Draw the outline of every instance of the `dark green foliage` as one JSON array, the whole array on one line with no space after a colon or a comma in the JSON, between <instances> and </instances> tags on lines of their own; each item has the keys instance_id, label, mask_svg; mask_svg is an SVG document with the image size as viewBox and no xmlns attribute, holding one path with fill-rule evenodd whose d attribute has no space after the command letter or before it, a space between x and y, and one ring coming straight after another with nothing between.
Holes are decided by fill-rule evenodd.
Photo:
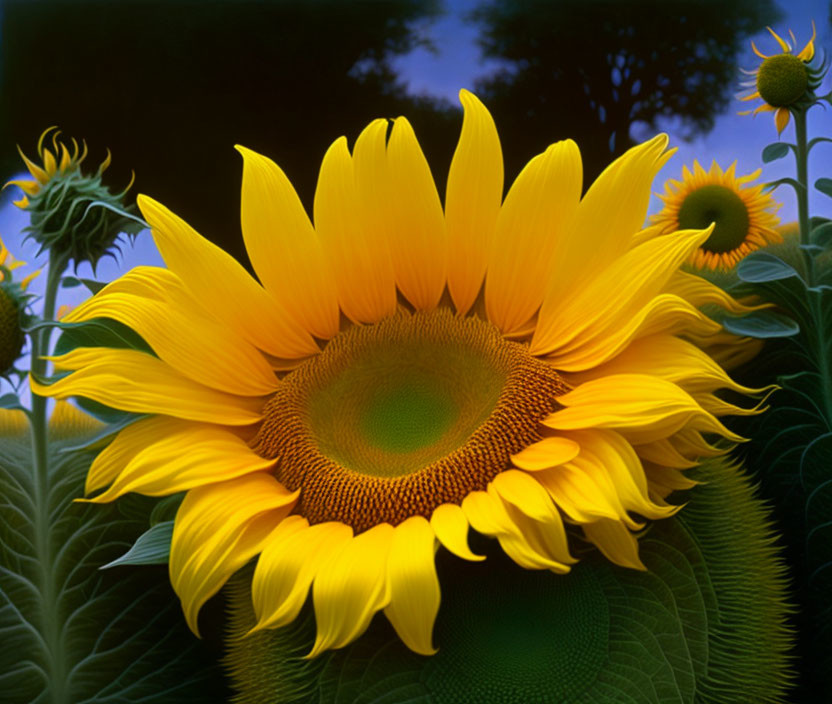
<instances>
[{"instance_id":1,"label":"dark green foliage","mask_svg":"<svg viewBox=\"0 0 832 704\"><path fill-rule=\"evenodd\" d=\"M493 541L475 536L477 550L489 552L485 563L466 563L441 550L437 555L443 598L435 630L438 654L429 658L415 655L402 645L382 616L376 618L367 634L348 647L311 661L302 659L314 641L314 622L309 603L299 621L286 628L242 637L253 623L249 590L250 573L236 578L229 589L231 611L227 661L239 704L430 704L626 703L709 702L716 704L782 702L789 682L787 611L784 576L764 507L755 498L748 478L728 460L717 460L696 471L703 483L683 497L690 502L677 517L653 524L641 541L641 554L650 571L642 573L613 566L592 549L581 547L581 561L568 576L523 570L504 557Z\"/></svg>"},{"instance_id":2,"label":"dark green foliage","mask_svg":"<svg viewBox=\"0 0 832 704\"><path fill-rule=\"evenodd\" d=\"M66 428L60 433L53 433L49 445L49 472L44 485L37 478L31 463L31 441L28 435L0 435L0 688L3 704L129 704L133 702L224 702L226 690L207 646L190 635L181 616L178 601L170 588L167 572L163 568L123 567L102 571L98 568L122 554L146 528L149 506L142 504L129 511L130 497L121 505L102 506L72 502L83 494L84 479L93 453L61 451L83 439L78 433Z\"/></svg>"},{"instance_id":3,"label":"dark green foliage","mask_svg":"<svg viewBox=\"0 0 832 704\"><path fill-rule=\"evenodd\" d=\"M759 479L763 496L772 502L777 521L789 548L787 553L796 588L799 666L802 679L797 701L822 701L832 689L832 554L832 367L832 250L811 253L815 285L810 287L804 281L808 261L793 238L782 245L768 248L769 256L783 260L779 268L792 267L802 275L755 282L753 290L764 300L772 302L801 326L799 334L784 340L770 341L746 371L744 381L756 387L775 382L782 388L770 398L770 410L758 418L746 420L740 432L753 440L743 448L747 466ZM814 228L823 229L823 221Z\"/></svg>"}]
</instances>

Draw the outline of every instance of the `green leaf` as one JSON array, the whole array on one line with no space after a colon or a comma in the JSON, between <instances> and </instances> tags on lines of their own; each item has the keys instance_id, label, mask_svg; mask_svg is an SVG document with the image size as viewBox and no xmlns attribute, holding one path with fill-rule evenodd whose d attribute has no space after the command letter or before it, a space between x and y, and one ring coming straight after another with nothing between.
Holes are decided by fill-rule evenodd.
<instances>
[{"instance_id":1,"label":"green leaf","mask_svg":"<svg viewBox=\"0 0 832 704\"><path fill-rule=\"evenodd\" d=\"M73 276L64 276L61 281L61 286L64 288L73 288L82 285L86 286L93 295L96 294L105 287L107 283L85 278L80 279Z\"/></svg>"},{"instance_id":2,"label":"green leaf","mask_svg":"<svg viewBox=\"0 0 832 704\"><path fill-rule=\"evenodd\" d=\"M816 137L809 141L808 146L808 151L811 151L817 144L824 143L832 143L832 139L824 137Z\"/></svg>"},{"instance_id":3,"label":"green leaf","mask_svg":"<svg viewBox=\"0 0 832 704\"><path fill-rule=\"evenodd\" d=\"M29 411L21 404L17 395L13 393L8 393L0 397L0 409L7 410L20 410L25 412Z\"/></svg>"},{"instance_id":4,"label":"green leaf","mask_svg":"<svg viewBox=\"0 0 832 704\"><path fill-rule=\"evenodd\" d=\"M723 322L725 329L736 335L762 339L787 337L795 335L800 332L800 327L795 321L783 315L767 311L755 311L740 318L726 317Z\"/></svg>"},{"instance_id":5,"label":"green leaf","mask_svg":"<svg viewBox=\"0 0 832 704\"><path fill-rule=\"evenodd\" d=\"M789 145L783 142L777 142L767 145L762 152L762 159L765 164L785 157L788 153L791 145Z\"/></svg>"},{"instance_id":6,"label":"green leaf","mask_svg":"<svg viewBox=\"0 0 832 704\"><path fill-rule=\"evenodd\" d=\"M150 515L150 522L151 526L167 521L173 521L177 511L185 496L185 492L180 492L166 497L164 497L155 503Z\"/></svg>"},{"instance_id":7,"label":"green leaf","mask_svg":"<svg viewBox=\"0 0 832 704\"><path fill-rule=\"evenodd\" d=\"M52 355L62 355L79 347L103 347L123 349L132 349L154 354L152 349L134 330L119 322L106 318L96 318L88 321L77 323L70 323L52 322L47 325L60 329L62 333L55 345Z\"/></svg>"},{"instance_id":8,"label":"green leaf","mask_svg":"<svg viewBox=\"0 0 832 704\"><path fill-rule=\"evenodd\" d=\"M575 547L580 560L568 575L522 569L505 557L496 542L471 533L472 548L488 557L483 563L462 562L441 548L436 558L443 599L433 634L438 653L428 658L407 650L380 613L367 632L352 644L311 661L302 659L314 643L315 627L309 604L296 622L284 628L240 638L254 624L249 574L238 575L228 588L231 611L226 663L237 691L235 702L246 704L267 701L295 704L454 704L473 702L510 704L626 702L632 704L757 702L761 704L785 701L789 678L786 584L763 503L755 499L750 482L735 465L723 458L706 464L694 474L703 483L684 495L686 505L676 517L656 522L640 540L640 553L648 571L642 572L615 567L593 549Z\"/></svg>"},{"instance_id":9,"label":"green leaf","mask_svg":"<svg viewBox=\"0 0 832 704\"><path fill-rule=\"evenodd\" d=\"M797 271L788 264L778 257L767 252L753 252L738 263L736 273L741 280L748 282L758 282L779 280L798 276Z\"/></svg>"},{"instance_id":10,"label":"green leaf","mask_svg":"<svg viewBox=\"0 0 832 704\"><path fill-rule=\"evenodd\" d=\"M832 242L832 222L826 222L811 231L810 238L813 243L821 247L828 248Z\"/></svg>"},{"instance_id":11,"label":"green leaf","mask_svg":"<svg viewBox=\"0 0 832 704\"><path fill-rule=\"evenodd\" d=\"M826 195L832 197L832 179L826 178L821 178L815 181L815 188Z\"/></svg>"},{"instance_id":12,"label":"green leaf","mask_svg":"<svg viewBox=\"0 0 832 704\"><path fill-rule=\"evenodd\" d=\"M0 436L0 680L3 704L136 704L143 702L178 704L184 701L225 702L226 690L209 650L187 630L165 569L150 567L127 567L103 572L98 568L127 551L146 527L146 521L125 518L118 505L96 505L72 501L83 494L84 479L92 457L91 453L60 453L65 443L77 443L84 438L76 430L54 428L48 448L48 472L41 478L31 464L31 440L28 435Z\"/></svg>"},{"instance_id":13,"label":"green leaf","mask_svg":"<svg viewBox=\"0 0 832 704\"><path fill-rule=\"evenodd\" d=\"M793 178L782 178L775 181L766 183L765 188L766 192L771 192L782 185L787 185L793 188L797 194L805 190L804 186Z\"/></svg>"},{"instance_id":14,"label":"green leaf","mask_svg":"<svg viewBox=\"0 0 832 704\"><path fill-rule=\"evenodd\" d=\"M138 565L167 564L169 558L174 522L171 520L158 523L142 534L128 551L118 558L99 568L106 569L121 565Z\"/></svg>"}]
</instances>

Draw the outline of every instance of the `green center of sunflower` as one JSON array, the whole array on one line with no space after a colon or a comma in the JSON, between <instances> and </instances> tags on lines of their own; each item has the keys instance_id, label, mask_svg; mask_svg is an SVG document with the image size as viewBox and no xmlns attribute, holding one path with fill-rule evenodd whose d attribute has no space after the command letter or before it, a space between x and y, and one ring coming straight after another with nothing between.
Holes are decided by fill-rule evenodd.
<instances>
[{"instance_id":1,"label":"green center of sunflower","mask_svg":"<svg viewBox=\"0 0 832 704\"><path fill-rule=\"evenodd\" d=\"M299 512L312 522L339 520L359 531L385 521L395 524L414 514L429 516L435 507L446 502L460 502L470 491L485 489L491 479L510 465L510 456L538 439L539 421L554 410L565 386L555 370L529 354L527 347L504 339L495 327L475 317L459 318L445 308L427 313L401 312L372 326L354 326L331 340L323 352L286 376L274 398L265 406L264 421L252 447L264 457L277 459L276 477L292 490L301 489Z\"/></svg>"},{"instance_id":2,"label":"green center of sunflower","mask_svg":"<svg viewBox=\"0 0 832 704\"><path fill-rule=\"evenodd\" d=\"M786 107L798 101L807 91L809 80L806 64L796 56L789 54L780 54L764 60L758 69L757 80L757 88L760 95L765 102L774 107Z\"/></svg>"},{"instance_id":3,"label":"green center of sunflower","mask_svg":"<svg viewBox=\"0 0 832 704\"><path fill-rule=\"evenodd\" d=\"M20 309L18 304L6 290L0 284L0 375L9 371L20 356L24 342L24 336L21 329L20 314Z\"/></svg>"},{"instance_id":4,"label":"green center of sunflower","mask_svg":"<svg viewBox=\"0 0 832 704\"><path fill-rule=\"evenodd\" d=\"M686 196L680 208L678 218L680 229L705 229L715 222L715 227L711 235L701 246L703 250L715 253L723 253L732 251L741 245L747 238L749 227L749 216L747 206L740 196L732 189L718 184L710 184L697 189Z\"/></svg>"}]
</instances>

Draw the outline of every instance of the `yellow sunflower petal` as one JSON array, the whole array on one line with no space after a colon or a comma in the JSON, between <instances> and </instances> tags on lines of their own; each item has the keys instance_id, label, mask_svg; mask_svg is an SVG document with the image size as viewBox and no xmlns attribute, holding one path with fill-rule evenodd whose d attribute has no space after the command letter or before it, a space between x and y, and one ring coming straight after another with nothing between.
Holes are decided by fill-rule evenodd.
<instances>
[{"instance_id":1,"label":"yellow sunflower petal","mask_svg":"<svg viewBox=\"0 0 832 704\"><path fill-rule=\"evenodd\" d=\"M152 496L164 496L205 485L234 479L243 475L265 470L274 465L274 460L265 459L254 453L242 439L227 430L217 426L178 422L174 419L166 419L167 423L158 425L155 437L148 442L145 426L130 434L135 425L128 427L118 437L127 436L117 449L119 454L128 451L128 445L132 445L133 456L122 466L106 491L90 500L96 503L110 502L127 493L132 492ZM136 444L137 439L147 442L143 447ZM105 459L105 464L112 461L112 452ZM95 474L104 474L99 466Z\"/></svg>"},{"instance_id":2,"label":"yellow sunflower petal","mask_svg":"<svg viewBox=\"0 0 832 704\"><path fill-rule=\"evenodd\" d=\"M395 278L386 241L379 237L379 229L369 226L362 210L353 160L348 151L346 139L341 137L332 144L323 159L314 200L315 228L319 235L338 289L338 299L345 315L355 322L373 324L395 312L397 304ZM384 135L379 126L372 128L380 138L381 158L384 154Z\"/></svg>"},{"instance_id":3,"label":"yellow sunflower petal","mask_svg":"<svg viewBox=\"0 0 832 704\"><path fill-rule=\"evenodd\" d=\"M573 459L580 451L579 445L571 439L560 436L546 438L525 448L520 452L511 457L512 465L527 471L537 471L560 465Z\"/></svg>"},{"instance_id":4,"label":"yellow sunflower petal","mask_svg":"<svg viewBox=\"0 0 832 704\"><path fill-rule=\"evenodd\" d=\"M648 484L640 458L633 446L618 433L610 430L593 429L585 431L573 431L570 435L581 447L581 457L595 466L595 476L607 479L609 486L613 487L622 508L628 512L634 512L644 517L654 519L665 518L676 512L676 508L656 505L650 498Z\"/></svg>"},{"instance_id":5,"label":"yellow sunflower petal","mask_svg":"<svg viewBox=\"0 0 832 704\"><path fill-rule=\"evenodd\" d=\"M531 530L524 531L509 515L505 505L498 495L483 491L473 491L466 496L462 503L462 508L471 526L482 534L496 537L505 553L520 566L529 569L547 569L565 572L570 568L543 552L540 545L532 545L533 538Z\"/></svg>"},{"instance_id":6,"label":"yellow sunflower petal","mask_svg":"<svg viewBox=\"0 0 832 704\"><path fill-rule=\"evenodd\" d=\"M138 419L119 432L116 436L94 459L87 474L84 492L89 494L110 484L132 458L170 428L187 426L190 422L160 415Z\"/></svg>"},{"instance_id":7,"label":"yellow sunflower petal","mask_svg":"<svg viewBox=\"0 0 832 704\"><path fill-rule=\"evenodd\" d=\"M786 108L777 108L775 115L775 124L779 135L785 129L789 122L790 118L790 111Z\"/></svg>"},{"instance_id":8,"label":"yellow sunflower petal","mask_svg":"<svg viewBox=\"0 0 832 704\"><path fill-rule=\"evenodd\" d=\"M197 620L200 607L220 589L227 579L259 552L267 536L291 510L297 498L297 492L290 493L268 473L259 472L223 482L193 489L186 496L177 512L171 543L169 567L171 583L181 602L186 621L193 632L199 636Z\"/></svg>"},{"instance_id":9,"label":"yellow sunflower petal","mask_svg":"<svg viewBox=\"0 0 832 704\"><path fill-rule=\"evenodd\" d=\"M459 96L465 112L461 135L450 167L446 193L445 214L449 251L448 288L458 313L465 315L477 297L484 279L491 245L502 199L504 173L502 153L498 134L492 116L475 95L462 89Z\"/></svg>"},{"instance_id":10,"label":"yellow sunflower petal","mask_svg":"<svg viewBox=\"0 0 832 704\"><path fill-rule=\"evenodd\" d=\"M13 185L19 187L26 195L33 196L39 192L41 187L37 181L21 180L9 180L3 187L4 190L8 186Z\"/></svg>"},{"instance_id":11,"label":"yellow sunflower petal","mask_svg":"<svg viewBox=\"0 0 832 704\"><path fill-rule=\"evenodd\" d=\"M42 185L46 184L49 179L48 173L43 169L38 166L27 157L18 146L17 149L24 163L32 176Z\"/></svg>"},{"instance_id":12,"label":"yellow sunflower petal","mask_svg":"<svg viewBox=\"0 0 832 704\"><path fill-rule=\"evenodd\" d=\"M471 561L478 561L485 560L484 556L473 553L468 544L468 538L469 524L461 507L455 504L447 503L436 507L431 516L430 523L437 538L444 547L460 558Z\"/></svg>"},{"instance_id":13,"label":"yellow sunflower petal","mask_svg":"<svg viewBox=\"0 0 832 704\"><path fill-rule=\"evenodd\" d=\"M605 347L613 332L632 320L637 311L649 305L692 252L708 238L713 230L713 225L705 230L685 230L647 240L624 254L590 282L563 299L547 299L541 311L530 351L538 356L559 350L559 357L565 356L566 351L580 346ZM616 296L609 295L614 289Z\"/></svg>"},{"instance_id":14,"label":"yellow sunflower petal","mask_svg":"<svg viewBox=\"0 0 832 704\"><path fill-rule=\"evenodd\" d=\"M734 298L722 288L711 283L702 277L682 271L677 271L669 280L664 291L678 296L688 301L698 308L710 304L717 305L727 311L736 314L744 314L767 307L767 304L755 305L746 305Z\"/></svg>"},{"instance_id":15,"label":"yellow sunflower petal","mask_svg":"<svg viewBox=\"0 0 832 704\"><path fill-rule=\"evenodd\" d=\"M635 536L620 522L607 519L601 519L595 522L583 525L582 527L588 539L597 546L602 553L612 562L621 566L644 571L646 569L638 554L638 543Z\"/></svg>"},{"instance_id":16,"label":"yellow sunflower petal","mask_svg":"<svg viewBox=\"0 0 832 704\"><path fill-rule=\"evenodd\" d=\"M549 570L563 575L571 570L570 565L576 562L569 552L568 543L565 528L559 512L555 509L543 520L538 520L520 507L503 498L492 483L488 487L488 493L500 502L511 525L522 537L525 544L536 553L553 564L548 565Z\"/></svg>"},{"instance_id":17,"label":"yellow sunflower petal","mask_svg":"<svg viewBox=\"0 0 832 704\"><path fill-rule=\"evenodd\" d=\"M193 295L234 333L240 335L253 345L277 357L292 358L307 356L317 352L318 348L311 336L287 317L271 296L252 279L240 264L224 251L204 238L165 207L145 195L138 195L137 203L151 227L155 242L169 269L177 275Z\"/></svg>"},{"instance_id":18,"label":"yellow sunflower petal","mask_svg":"<svg viewBox=\"0 0 832 704\"><path fill-rule=\"evenodd\" d=\"M752 39L751 44L752 49L757 56L762 59L766 59L771 57L766 55L759 51L759 50L756 46L753 40Z\"/></svg>"},{"instance_id":19,"label":"yellow sunflower petal","mask_svg":"<svg viewBox=\"0 0 832 704\"><path fill-rule=\"evenodd\" d=\"M106 425L67 401L58 401L49 419L48 427L50 439L72 437L77 437L85 435L91 435L102 430Z\"/></svg>"},{"instance_id":20,"label":"yellow sunflower petal","mask_svg":"<svg viewBox=\"0 0 832 704\"><path fill-rule=\"evenodd\" d=\"M808 63L814 58L814 44L817 34L814 20L812 20L812 37L797 56L801 60Z\"/></svg>"},{"instance_id":21,"label":"yellow sunflower petal","mask_svg":"<svg viewBox=\"0 0 832 704\"><path fill-rule=\"evenodd\" d=\"M562 241L565 229L577 209L582 185L582 162L577 145L571 139L551 145L544 153L533 158L520 173L511 187L499 214L489 258L485 287L485 302L488 318L504 333L512 333L527 323L540 306L551 274L553 257Z\"/></svg>"},{"instance_id":22,"label":"yellow sunflower petal","mask_svg":"<svg viewBox=\"0 0 832 704\"><path fill-rule=\"evenodd\" d=\"M127 349L80 348L53 360L58 368L77 371L48 385L42 385L30 377L31 390L38 395L62 399L74 396L86 397L112 407L131 412L164 414L186 419L229 425L247 425L261 420L262 399L235 396L211 389L185 378L161 360L146 353Z\"/></svg>"},{"instance_id":23,"label":"yellow sunflower petal","mask_svg":"<svg viewBox=\"0 0 832 704\"><path fill-rule=\"evenodd\" d=\"M162 301L126 293L109 293L104 290L80 306L67 317L67 322L81 322L100 317L113 319L123 323L138 333L162 360L186 377L217 390L245 396L262 396L273 392L277 386L277 379L270 365L257 349L240 337L228 334L227 328L211 320L190 303L183 289L168 290L167 300Z\"/></svg>"},{"instance_id":24,"label":"yellow sunflower petal","mask_svg":"<svg viewBox=\"0 0 832 704\"><path fill-rule=\"evenodd\" d=\"M783 39L770 27L765 27L768 31L777 42L784 53L791 53L791 46Z\"/></svg>"},{"instance_id":25,"label":"yellow sunflower petal","mask_svg":"<svg viewBox=\"0 0 832 704\"><path fill-rule=\"evenodd\" d=\"M615 374L649 374L675 383L690 393L701 391L712 391L719 388L728 388L741 393L753 393L754 390L734 382L720 366L707 354L698 347L680 338L671 335L659 334L649 336L632 342L623 352L610 361L585 372L567 375L568 382L577 384Z\"/></svg>"},{"instance_id":26,"label":"yellow sunflower petal","mask_svg":"<svg viewBox=\"0 0 832 704\"><path fill-rule=\"evenodd\" d=\"M397 284L403 295L418 310L430 310L436 307L445 288L447 268L447 241L442 207L430 169L410 124L403 116L395 120L387 150L390 210L394 217L389 223L388 238Z\"/></svg>"},{"instance_id":27,"label":"yellow sunflower petal","mask_svg":"<svg viewBox=\"0 0 832 704\"><path fill-rule=\"evenodd\" d=\"M329 339L337 333L339 328L339 312L336 287L317 235L294 188L282 170L271 160L238 144L236 148L244 157L241 212L243 235L253 268L264 286L296 324L318 338Z\"/></svg>"},{"instance_id":28,"label":"yellow sunflower petal","mask_svg":"<svg viewBox=\"0 0 832 704\"><path fill-rule=\"evenodd\" d=\"M691 468L697 466L697 462L683 456L671 442L666 438L635 446L634 449L640 458L646 462L670 468L683 469Z\"/></svg>"},{"instance_id":29,"label":"yellow sunflower petal","mask_svg":"<svg viewBox=\"0 0 832 704\"><path fill-rule=\"evenodd\" d=\"M292 622L298 615L307 597L311 584L323 564L342 549L352 538L353 533L350 527L338 522L321 523L310 527L306 519L299 516L288 516L267 539L257 563L252 583L252 596L255 613L258 619L254 630L265 628L277 628Z\"/></svg>"},{"instance_id":30,"label":"yellow sunflower petal","mask_svg":"<svg viewBox=\"0 0 832 704\"><path fill-rule=\"evenodd\" d=\"M515 506L528 516L540 522L547 522L558 512L545 489L534 478L522 471L509 469L500 473L492 480L491 484L502 499Z\"/></svg>"},{"instance_id":31,"label":"yellow sunflower petal","mask_svg":"<svg viewBox=\"0 0 832 704\"><path fill-rule=\"evenodd\" d=\"M652 183L657 173L676 150L668 150L668 136L661 134L651 140L632 148L606 168L585 194L556 254L545 295L541 317L549 306L564 299L577 286L582 288L585 281L617 260L629 249L632 236L642 228L647 215Z\"/></svg>"},{"instance_id":32,"label":"yellow sunflower petal","mask_svg":"<svg viewBox=\"0 0 832 704\"><path fill-rule=\"evenodd\" d=\"M546 490L555 503L569 518L578 523L588 523L603 517L619 521L622 513L613 505L614 499L608 485L599 483L590 464L570 462L561 466L537 472L534 477Z\"/></svg>"},{"instance_id":33,"label":"yellow sunflower petal","mask_svg":"<svg viewBox=\"0 0 832 704\"><path fill-rule=\"evenodd\" d=\"M0 438L19 437L25 436L30 427L29 421L24 411L18 410L0 409Z\"/></svg>"},{"instance_id":34,"label":"yellow sunflower petal","mask_svg":"<svg viewBox=\"0 0 832 704\"><path fill-rule=\"evenodd\" d=\"M357 638L366 630L374 614L388 605L390 596L387 580L387 563L394 532L392 525L384 523L377 525L347 542L335 556L322 565L314 581L313 597L317 626L317 637L314 645L307 657L315 657L325 650L343 647Z\"/></svg>"},{"instance_id":35,"label":"yellow sunflower petal","mask_svg":"<svg viewBox=\"0 0 832 704\"><path fill-rule=\"evenodd\" d=\"M423 516L412 516L396 526L391 543L387 567L387 576L390 593L390 602L384 613L402 640L411 650L422 655L433 655L436 651L432 644L432 632L440 601L440 590L435 565L435 536L429 522Z\"/></svg>"},{"instance_id":36,"label":"yellow sunflower petal","mask_svg":"<svg viewBox=\"0 0 832 704\"><path fill-rule=\"evenodd\" d=\"M587 382L557 399L565 408L552 414L541 422L557 430L572 430L592 428L607 428L637 435L642 442L669 436L686 426L719 434L734 442L741 442L742 438L731 432L713 416L702 409L691 396L675 384L659 378L643 374L617 374Z\"/></svg>"}]
</instances>

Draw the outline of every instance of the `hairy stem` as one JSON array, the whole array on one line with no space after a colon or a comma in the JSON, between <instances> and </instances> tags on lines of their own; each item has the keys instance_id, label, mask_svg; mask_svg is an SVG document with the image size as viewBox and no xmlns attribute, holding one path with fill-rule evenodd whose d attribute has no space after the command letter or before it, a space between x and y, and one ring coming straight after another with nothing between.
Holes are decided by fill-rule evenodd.
<instances>
[{"instance_id":1,"label":"hairy stem","mask_svg":"<svg viewBox=\"0 0 832 704\"><path fill-rule=\"evenodd\" d=\"M51 685L51 700L53 704L68 704L68 693L65 689L66 668L56 598L56 586L52 567L54 547L50 538L49 507L48 427L46 415L47 399L33 394L30 414L33 462L35 473L36 514L34 524L36 550L41 573L39 583L41 602L42 632L48 649L47 656L48 675ZM66 261L64 257L50 256L42 316L44 321L54 320L57 292ZM47 363L42 357L48 354L51 334L51 329L36 329L31 335L31 371L38 376L46 373Z\"/></svg>"}]
</instances>

